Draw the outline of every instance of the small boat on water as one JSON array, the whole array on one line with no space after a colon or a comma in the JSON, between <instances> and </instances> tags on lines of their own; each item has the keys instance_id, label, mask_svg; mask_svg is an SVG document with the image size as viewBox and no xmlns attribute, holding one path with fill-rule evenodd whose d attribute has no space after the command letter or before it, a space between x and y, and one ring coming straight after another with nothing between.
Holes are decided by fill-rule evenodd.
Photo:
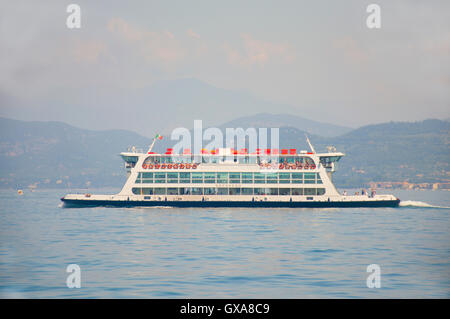
<instances>
[{"instance_id":1,"label":"small boat on water","mask_svg":"<svg viewBox=\"0 0 450 319\"><path fill-rule=\"evenodd\" d=\"M398 207L401 200L392 195L379 195L372 191L354 195L340 194L332 182L332 176L335 171L336 163L345 155L331 147L324 153L316 153L308 139L311 151L298 151L294 149L259 149L249 154L246 149L237 150L230 148L223 148L212 150L202 150L200 154L191 154L190 150L185 150L180 154L173 154L173 150L169 149L163 154L151 153L151 146L148 152L139 152L134 149L120 154L125 163L128 178L119 194L107 195L83 194L68 194L61 198L65 207L88 207L99 206L122 207L151 207L157 206L180 207L300 207Z\"/></svg>"}]
</instances>

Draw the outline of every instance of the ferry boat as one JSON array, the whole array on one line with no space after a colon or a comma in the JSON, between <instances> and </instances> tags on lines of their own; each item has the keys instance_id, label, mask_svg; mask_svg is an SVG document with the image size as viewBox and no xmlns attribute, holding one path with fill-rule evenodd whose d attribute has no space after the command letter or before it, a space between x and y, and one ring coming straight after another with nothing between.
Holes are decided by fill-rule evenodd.
<instances>
[{"instance_id":1,"label":"ferry boat","mask_svg":"<svg viewBox=\"0 0 450 319\"><path fill-rule=\"evenodd\" d=\"M400 200L392 195L380 195L368 192L353 195L341 194L333 184L332 179L337 163L345 154L336 151L335 147L329 147L326 153L316 153L308 138L306 138L311 151L298 151L294 149L256 149L256 152L249 153L246 149L237 150L230 148L222 148L209 151L204 149L198 154L192 154L188 148L180 154L174 154L172 149L168 149L163 155L151 151L156 140L155 138L148 152L139 152L134 149L120 154L125 163L127 174L127 180L121 191L115 195L68 194L61 198L65 207L87 207L100 206L123 207L153 207L157 206L176 207L286 207L290 208L305 207L398 207Z\"/></svg>"}]
</instances>

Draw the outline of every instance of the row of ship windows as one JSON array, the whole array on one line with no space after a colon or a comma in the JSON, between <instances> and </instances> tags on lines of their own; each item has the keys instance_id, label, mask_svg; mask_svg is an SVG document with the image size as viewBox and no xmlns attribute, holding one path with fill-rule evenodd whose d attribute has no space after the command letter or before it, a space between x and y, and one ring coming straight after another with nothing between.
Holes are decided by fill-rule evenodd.
<instances>
[{"instance_id":1,"label":"row of ship windows","mask_svg":"<svg viewBox=\"0 0 450 319\"><path fill-rule=\"evenodd\" d=\"M227 184L225 183L262 184L288 184L292 183L297 184L323 184L319 174L320 173L234 173L212 172L182 172L156 173L140 172L135 182L139 184L144 183L212 183Z\"/></svg>"},{"instance_id":2,"label":"row of ship windows","mask_svg":"<svg viewBox=\"0 0 450 319\"><path fill-rule=\"evenodd\" d=\"M168 188L159 188L137 187L132 189L133 194L140 195L286 195L290 196L303 195L325 195L325 188L225 188L203 187Z\"/></svg>"}]
</instances>

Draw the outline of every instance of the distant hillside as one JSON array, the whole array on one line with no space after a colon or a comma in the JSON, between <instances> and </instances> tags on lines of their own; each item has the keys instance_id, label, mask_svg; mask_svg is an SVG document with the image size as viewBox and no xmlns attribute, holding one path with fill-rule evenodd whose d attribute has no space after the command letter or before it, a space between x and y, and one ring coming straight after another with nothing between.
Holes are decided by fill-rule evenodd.
<instances>
[{"instance_id":1,"label":"distant hillside","mask_svg":"<svg viewBox=\"0 0 450 319\"><path fill-rule=\"evenodd\" d=\"M5 117L11 117L25 119L65 119L70 113L70 122L78 127L89 128L95 127L100 130L132 127L134 131L144 136L153 136L157 133L167 135L175 128L180 127L193 128L193 121L200 118L205 126L218 126L226 122L234 120L238 116L246 116L240 122L268 124L275 123L281 126L291 126L326 136L336 136L348 132L344 128L330 124L320 123L286 115L268 115L267 113L285 113L289 110L296 111L298 115L307 117L309 105L290 105L268 101L243 90L232 90L217 87L194 78L184 78L175 80L161 81L148 86L131 89L116 89L113 94L107 89L95 87L87 87L67 91L63 101L56 99L50 99L43 104L25 105L14 107L8 107L8 99L3 99Z\"/></svg>"},{"instance_id":2,"label":"distant hillside","mask_svg":"<svg viewBox=\"0 0 450 319\"><path fill-rule=\"evenodd\" d=\"M224 128L228 127L232 128L243 127L241 128L258 127L264 127L268 128L277 127L279 128L284 127L293 127L309 133L326 137L332 137L342 135L351 131L351 128L325 123L315 121L289 114L278 114L260 113L255 115L242 117L228 122L219 127Z\"/></svg>"},{"instance_id":3,"label":"distant hillside","mask_svg":"<svg viewBox=\"0 0 450 319\"><path fill-rule=\"evenodd\" d=\"M413 183L432 182L441 182L450 180L450 170L449 166L450 156L450 122L438 120L426 120L419 122L410 123L402 122L393 122L362 127L342 136L330 139L316 139L322 146L330 142L347 155L340 163L340 171L336 176L343 180L343 183L352 185L374 181L408 181Z\"/></svg>"},{"instance_id":4,"label":"distant hillside","mask_svg":"<svg viewBox=\"0 0 450 319\"><path fill-rule=\"evenodd\" d=\"M26 122L0 118L0 186L18 188L37 183L37 187L85 187L87 182L91 182L91 186L121 186L126 178L122 160L118 154L132 145L146 146L150 143L148 139L130 131L117 130L105 131L92 131L79 129L63 123L55 122Z\"/></svg>"},{"instance_id":5,"label":"distant hillside","mask_svg":"<svg viewBox=\"0 0 450 319\"><path fill-rule=\"evenodd\" d=\"M85 187L89 181L92 187L110 186L121 187L125 179L125 170L118 154L133 145L142 148L147 148L151 140L135 133L123 130L97 131L82 130L63 123L53 122L24 122L0 118L0 187L26 187L31 184L35 184L39 187ZM372 181L442 182L450 179L449 161L450 157L450 122L433 119L420 122L410 123L387 123L362 127L337 137L324 137L312 134L308 134L317 151L325 151L327 145L332 145L347 155L338 163L338 169L334 181L339 187L360 187ZM298 127L280 127L280 148L308 149L303 132ZM162 141L158 141L156 150L161 152L175 143L166 136ZM243 119L239 119L233 124L242 124L243 128L247 128ZM253 122L253 126L258 127L257 122ZM231 122L223 125L227 128ZM273 119L274 123L280 119Z\"/></svg>"}]
</instances>

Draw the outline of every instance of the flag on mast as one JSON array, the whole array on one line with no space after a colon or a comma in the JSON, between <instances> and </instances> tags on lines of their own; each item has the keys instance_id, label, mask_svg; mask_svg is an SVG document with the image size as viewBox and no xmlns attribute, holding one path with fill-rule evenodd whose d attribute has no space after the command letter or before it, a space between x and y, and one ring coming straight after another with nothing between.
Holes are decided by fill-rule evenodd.
<instances>
[{"instance_id":1,"label":"flag on mast","mask_svg":"<svg viewBox=\"0 0 450 319\"><path fill-rule=\"evenodd\" d=\"M157 133L154 139L153 139L152 143L149 148L147 153L150 153L151 152L156 141L156 140L160 140L164 137L158 134Z\"/></svg>"}]
</instances>

